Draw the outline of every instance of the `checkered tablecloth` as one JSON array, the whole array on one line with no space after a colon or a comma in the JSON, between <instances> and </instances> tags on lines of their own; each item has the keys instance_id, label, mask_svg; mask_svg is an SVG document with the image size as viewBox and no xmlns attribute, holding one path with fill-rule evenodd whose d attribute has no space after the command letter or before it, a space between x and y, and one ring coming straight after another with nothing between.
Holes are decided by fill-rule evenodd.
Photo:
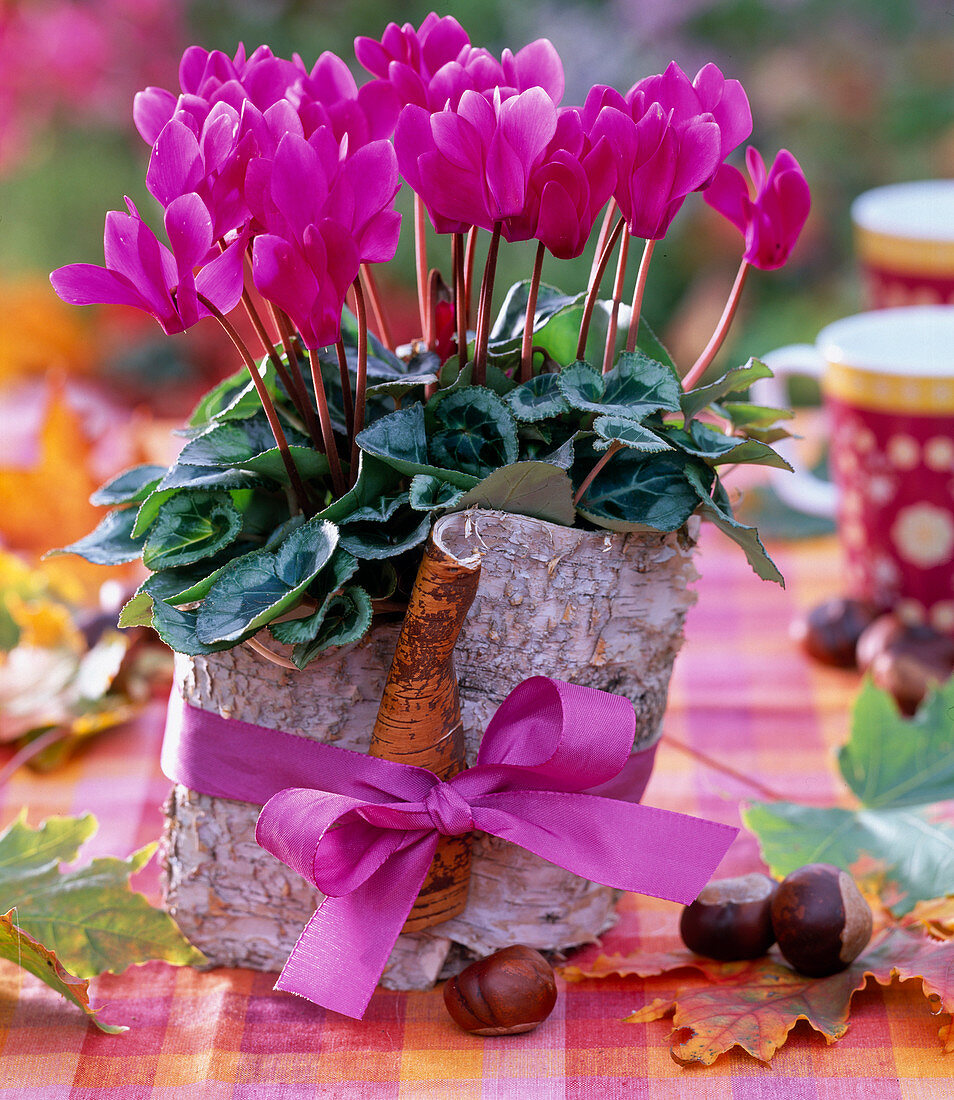
<instances>
[{"instance_id":1,"label":"checkered tablecloth","mask_svg":"<svg viewBox=\"0 0 954 1100\"><path fill-rule=\"evenodd\" d=\"M39 981L0 961L0 1100L101 1100L176 1100L206 1096L243 1100L297 1100L312 1097L505 1100L680 1098L812 1100L940 1100L954 1096L954 1059L940 1053L939 1024L915 981L883 989L873 984L855 998L849 1034L831 1047L803 1021L768 1066L736 1050L709 1067L681 1068L669 1057L669 1022L623 1023L633 1009L697 979L688 971L653 979L561 980L557 1009L541 1027L526 1035L486 1040L465 1035L446 1017L440 991L406 994L378 991L363 1022L352 1021L271 989L274 976L241 970L202 972L153 963L93 981L93 999L107 1021L131 1026L124 1036L104 1035ZM771 792L788 799L825 803L844 798L831 751L847 737L849 706L857 685L856 676L808 664L788 639L788 625L800 610L839 590L839 561L833 542L819 541L771 548L788 582L786 591L753 577L741 554L713 531L705 531L699 556L699 601L689 617L686 645L677 662L662 745L645 802L737 824L739 802ZM0 794L0 824L7 824L24 805L33 826L49 815L94 811L101 827L83 855L124 855L159 836L166 783L157 767L163 709L157 704L130 728L105 735L67 769L43 778L21 770ZM620 905L620 921L601 943L607 954L671 947L677 906L628 894ZM743 832L728 853L719 874L740 873L760 867L756 842ZM136 885L155 897L155 870L146 869ZM709 767L698 753L724 766Z\"/></svg>"}]
</instances>

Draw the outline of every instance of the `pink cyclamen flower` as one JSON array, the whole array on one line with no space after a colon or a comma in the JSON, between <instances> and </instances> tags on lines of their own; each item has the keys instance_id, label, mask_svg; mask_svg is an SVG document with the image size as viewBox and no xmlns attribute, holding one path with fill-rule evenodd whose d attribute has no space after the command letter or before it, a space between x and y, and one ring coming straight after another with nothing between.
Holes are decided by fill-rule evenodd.
<instances>
[{"instance_id":1,"label":"pink cyclamen flower","mask_svg":"<svg viewBox=\"0 0 954 1100\"><path fill-rule=\"evenodd\" d=\"M555 135L537 164L531 169L528 187L528 199L522 216L508 219L504 224L504 236L511 241L538 239L558 258L569 259L581 254L590 235L595 219L613 191L616 181L615 157L608 141L603 137L594 145L584 131L580 111L574 107L560 111Z\"/></svg>"},{"instance_id":2,"label":"pink cyclamen flower","mask_svg":"<svg viewBox=\"0 0 954 1100\"><path fill-rule=\"evenodd\" d=\"M213 252L212 220L200 197L192 192L175 199L166 207L164 221L172 249L162 244L140 216L134 204L127 198L128 213L113 211L107 215L104 239L105 267L83 263L64 266L53 272L50 279L59 297L72 304L125 304L153 315L168 335L186 330L198 320L212 313L199 299L204 298L222 313L227 313L236 307L243 289L242 255L247 241L242 234L222 253Z\"/></svg>"},{"instance_id":3,"label":"pink cyclamen flower","mask_svg":"<svg viewBox=\"0 0 954 1100\"><path fill-rule=\"evenodd\" d=\"M390 85L374 80L359 89L345 61L328 50L320 55L311 71L290 90L287 97L296 108L302 120L305 136L310 136L319 126L328 125L338 141L347 136L349 152L371 141L390 138L396 122L400 104Z\"/></svg>"},{"instance_id":4,"label":"pink cyclamen flower","mask_svg":"<svg viewBox=\"0 0 954 1100\"><path fill-rule=\"evenodd\" d=\"M720 130L720 160L724 159L751 135L753 125L750 104L740 81L726 78L715 64L710 63L701 68L692 81L674 60L663 73L645 78L633 85L625 98L629 104L639 101L642 110L655 101L672 112L675 125L679 126L702 114L709 114Z\"/></svg>"},{"instance_id":5,"label":"pink cyclamen flower","mask_svg":"<svg viewBox=\"0 0 954 1100\"><path fill-rule=\"evenodd\" d=\"M713 182L703 195L705 201L738 228L745 238L744 260L763 271L782 267L787 261L809 214L811 202L809 187L798 161L789 151L781 149L767 173L762 156L753 146L746 151L746 164L754 190L754 198L744 175L737 169L726 164L720 168Z\"/></svg>"},{"instance_id":6,"label":"pink cyclamen flower","mask_svg":"<svg viewBox=\"0 0 954 1100\"><path fill-rule=\"evenodd\" d=\"M283 137L273 159L252 162L248 179L248 197L256 218L266 230L254 239L253 251L253 279L260 292L290 315L308 348L313 350L335 342L339 337L341 312L347 291L364 262L387 262L396 254L401 218L392 205L399 186L396 159L390 143L383 141L370 142L350 156L339 160L337 144L328 130L319 130L310 141L293 132Z\"/></svg>"},{"instance_id":7,"label":"pink cyclamen flower","mask_svg":"<svg viewBox=\"0 0 954 1100\"><path fill-rule=\"evenodd\" d=\"M214 105L223 101L239 112L247 100L261 112L285 97L288 92L307 72L300 58L290 61L276 57L267 46L259 46L250 57L246 57L244 46L240 46L232 59L219 51L208 51L193 45L183 53L179 68L179 77L182 94L179 98L165 88L148 87L135 95L133 109L134 122L144 140L153 145L162 127L178 112L186 111L195 115L199 125Z\"/></svg>"},{"instance_id":8,"label":"pink cyclamen flower","mask_svg":"<svg viewBox=\"0 0 954 1100\"><path fill-rule=\"evenodd\" d=\"M432 11L416 31L411 24L389 24L380 42L363 36L355 39L355 52L359 63L381 83L389 86L401 106L413 104L430 111L439 111L447 106L456 107L466 90L490 94L499 87L502 99L537 86L543 88L556 105L561 101L565 83L562 63L553 45L546 39L535 40L514 54L505 49L499 61L486 50L472 46L465 30L451 16L439 17Z\"/></svg>"},{"instance_id":9,"label":"pink cyclamen flower","mask_svg":"<svg viewBox=\"0 0 954 1100\"><path fill-rule=\"evenodd\" d=\"M462 26L451 16L439 17L431 11L416 31L409 22L402 26L392 23L388 25L380 41L363 36L356 38L354 44L356 58L364 68L383 83L393 89L399 104L413 103L426 108L431 105L430 84L444 66L458 62L470 54L470 40ZM435 107L443 107L447 95Z\"/></svg>"},{"instance_id":10,"label":"pink cyclamen flower","mask_svg":"<svg viewBox=\"0 0 954 1100\"><path fill-rule=\"evenodd\" d=\"M709 186L725 156L750 134L753 123L747 98L739 82L726 79L715 65L705 65L692 82L675 61L662 73L637 82L624 96L609 87L597 86L590 90L581 113L594 141L605 135L616 150L618 183L614 194L634 236L650 239L662 238L689 192Z\"/></svg>"},{"instance_id":11,"label":"pink cyclamen flower","mask_svg":"<svg viewBox=\"0 0 954 1100\"><path fill-rule=\"evenodd\" d=\"M658 103L652 103L646 111L634 117L627 111L608 105L600 110L591 132L593 142L606 138L616 155L617 182L613 192L632 236L657 240L664 236L687 196L712 178L721 160L719 128L710 115L700 114L679 125L675 123L672 110L667 111Z\"/></svg>"},{"instance_id":12,"label":"pink cyclamen flower","mask_svg":"<svg viewBox=\"0 0 954 1100\"><path fill-rule=\"evenodd\" d=\"M242 226L248 218L248 209L243 193L246 166L255 149L251 135L242 133L242 119L238 112L227 103L219 103L212 108L201 124L189 113L177 113L161 130L154 144L145 181L150 192L163 207L182 195L194 192L202 199L212 219L213 238L218 240Z\"/></svg>"},{"instance_id":13,"label":"pink cyclamen flower","mask_svg":"<svg viewBox=\"0 0 954 1100\"><path fill-rule=\"evenodd\" d=\"M557 108L543 88L534 87L503 100L498 93L491 98L470 90L464 93L458 106L432 113L414 104L404 107L395 130L395 147L402 175L423 200L438 232L461 232L473 225L492 230L496 223L526 216L531 173L542 159L557 130Z\"/></svg>"}]
</instances>

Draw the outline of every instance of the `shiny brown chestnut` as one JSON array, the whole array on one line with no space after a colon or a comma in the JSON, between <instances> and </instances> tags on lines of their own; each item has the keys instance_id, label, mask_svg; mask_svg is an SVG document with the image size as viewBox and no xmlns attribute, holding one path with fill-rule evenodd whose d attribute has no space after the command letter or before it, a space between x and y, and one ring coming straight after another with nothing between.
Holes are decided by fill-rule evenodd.
<instances>
[{"instance_id":1,"label":"shiny brown chestnut","mask_svg":"<svg viewBox=\"0 0 954 1100\"><path fill-rule=\"evenodd\" d=\"M832 598L815 607L804 617L793 624L791 633L795 641L814 659L827 665L848 668L854 667L856 647L860 634L878 617L878 608L868 601L851 598Z\"/></svg>"},{"instance_id":2,"label":"shiny brown chestnut","mask_svg":"<svg viewBox=\"0 0 954 1100\"><path fill-rule=\"evenodd\" d=\"M954 640L925 624L909 624L890 613L877 618L862 634L858 641L857 652L859 668L870 673L873 683L893 696L902 712L909 715L914 713L929 689L945 682L954 672Z\"/></svg>"},{"instance_id":3,"label":"shiny brown chestnut","mask_svg":"<svg viewBox=\"0 0 954 1100\"><path fill-rule=\"evenodd\" d=\"M755 958L765 954L776 940L771 921L771 902L778 884L766 874L755 872L744 876L715 880L705 886L695 901L684 908L680 920L680 934L686 946L698 954L721 961L732 961Z\"/></svg>"},{"instance_id":4,"label":"shiny brown chestnut","mask_svg":"<svg viewBox=\"0 0 954 1100\"><path fill-rule=\"evenodd\" d=\"M512 1035L532 1030L547 1018L555 1006L557 993L552 967L538 951L522 945L515 945L503 949L472 964L446 982L443 992L445 1005L451 1017L464 1031L481 1036Z\"/></svg>"},{"instance_id":5,"label":"shiny brown chestnut","mask_svg":"<svg viewBox=\"0 0 954 1100\"><path fill-rule=\"evenodd\" d=\"M783 956L797 972L809 977L824 977L846 969L868 944L872 930L872 912L849 874L831 864L817 863L804 866L794 871L779 884L771 905L771 918L778 946Z\"/></svg>"}]
</instances>

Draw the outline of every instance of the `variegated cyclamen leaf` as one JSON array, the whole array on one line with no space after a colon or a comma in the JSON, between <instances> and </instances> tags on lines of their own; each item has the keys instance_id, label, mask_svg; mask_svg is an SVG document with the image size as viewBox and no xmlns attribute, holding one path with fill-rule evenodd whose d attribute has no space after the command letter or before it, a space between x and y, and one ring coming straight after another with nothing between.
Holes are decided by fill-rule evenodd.
<instances>
[{"instance_id":1,"label":"variegated cyclamen leaf","mask_svg":"<svg viewBox=\"0 0 954 1100\"><path fill-rule=\"evenodd\" d=\"M358 434L357 441L363 452L380 460L395 470L407 475L428 474L438 477L462 489L468 489L480 479L459 469L445 469L431 462L428 452L428 442L423 405L415 403L378 419ZM339 519L337 512L333 518Z\"/></svg>"},{"instance_id":2,"label":"variegated cyclamen leaf","mask_svg":"<svg viewBox=\"0 0 954 1100\"><path fill-rule=\"evenodd\" d=\"M430 475L418 474L412 478L409 491L409 503L412 508L419 511L441 511L453 508L463 495L463 491L437 477Z\"/></svg>"},{"instance_id":3,"label":"variegated cyclamen leaf","mask_svg":"<svg viewBox=\"0 0 954 1100\"><path fill-rule=\"evenodd\" d=\"M686 468L686 479L697 496L697 505L702 516L714 524L742 548L753 571L762 579L773 581L784 587L784 578L766 551L756 529L740 523L733 516L724 495L710 496L711 479L703 476L699 466L690 464Z\"/></svg>"},{"instance_id":4,"label":"variegated cyclamen leaf","mask_svg":"<svg viewBox=\"0 0 954 1100\"><path fill-rule=\"evenodd\" d=\"M431 461L438 467L461 471L481 479L493 470L517 461L519 451L516 421L511 411L502 399L484 387L472 386L434 400L429 407L436 425L428 440Z\"/></svg>"},{"instance_id":5,"label":"variegated cyclamen leaf","mask_svg":"<svg viewBox=\"0 0 954 1100\"><path fill-rule=\"evenodd\" d=\"M613 442L643 452L661 452L674 449L666 439L635 421L617 416L600 416L593 422L593 430L601 440L592 442L594 449L601 451L606 450Z\"/></svg>"},{"instance_id":6,"label":"variegated cyclamen leaf","mask_svg":"<svg viewBox=\"0 0 954 1100\"><path fill-rule=\"evenodd\" d=\"M132 537L137 513L135 506L108 513L94 531L66 547L49 551L46 557L69 553L75 554L94 564L114 565L127 563L141 558L144 539Z\"/></svg>"},{"instance_id":7,"label":"variegated cyclamen leaf","mask_svg":"<svg viewBox=\"0 0 954 1100\"><path fill-rule=\"evenodd\" d=\"M504 400L518 421L525 423L533 423L561 415L569 410L570 406L560 391L558 374L540 374L519 385L505 396Z\"/></svg>"},{"instance_id":8,"label":"variegated cyclamen leaf","mask_svg":"<svg viewBox=\"0 0 954 1100\"><path fill-rule=\"evenodd\" d=\"M331 597L325 608L321 624L316 636L310 641L295 647L293 651L293 660L299 668L305 668L310 661L329 648L349 644L361 638L369 628L372 616L372 605L370 597L364 589L356 585L351 585Z\"/></svg>"},{"instance_id":9,"label":"variegated cyclamen leaf","mask_svg":"<svg viewBox=\"0 0 954 1100\"><path fill-rule=\"evenodd\" d=\"M192 564L200 560L209 558L236 540L242 528L242 517L227 492L213 492L195 491L180 493L160 505L155 521L151 526L143 550L143 565L153 570Z\"/></svg>"},{"instance_id":10,"label":"variegated cyclamen leaf","mask_svg":"<svg viewBox=\"0 0 954 1100\"><path fill-rule=\"evenodd\" d=\"M157 485L167 471L166 467L147 464L128 469L111 479L92 494L90 498L91 503L98 506L112 507L142 502Z\"/></svg>"},{"instance_id":11,"label":"variegated cyclamen leaf","mask_svg":"<svg viewBox=\"0 0 954 1100\"><path fill-rule=\"evenodd\" d=\"M210 589L197 613L196 634L199 641L207 645L238 642L250 636L277 616L297 604L308 585L328 562L338 543L338 530L331 522L315 517L296 529L275 551L261 549L234 560L223 570Z\"/></svg>"},{"instance_id":12,"label":"variegated cyclamen leaf","mask_svg":"<svg viewBox=\"0 0 954 1100\"><path fill-rule=\"evenodd\" d=\"M691 419L713 402L716 402L727 395L744 391L756 380L772 376L772 370L758 359L752 358L745 365L732 368L713 381L697 387L687 392L682 396L681 403L682 410L687 420Z\"/></svg>"},{"instance_id":13,"label":"variegated cyclamen leaf","mask_svg":"<svg viewBox=\"0 0 954 1100\"><path fill-rule=\"evenodd\" d=\"M682 526L699 505L698 495L686 478L686 462L673 453L643 454L631 449L622 449L611 458L587 489L577 507L580 514L598 526L620 532L653 530L672 531ZM591 468L595 459L591 456L586 462L579 460L574 468L574 483L578 484Z\"/></svg>"}]
</instances>

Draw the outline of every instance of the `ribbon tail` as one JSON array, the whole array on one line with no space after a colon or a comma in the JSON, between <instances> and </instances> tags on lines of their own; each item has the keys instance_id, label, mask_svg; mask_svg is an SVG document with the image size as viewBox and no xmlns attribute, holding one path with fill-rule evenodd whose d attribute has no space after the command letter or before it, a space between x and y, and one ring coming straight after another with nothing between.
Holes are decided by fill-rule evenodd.
<instances>
[{"instance_id":1,"label":"ribbon tail","mask_svg":"<svg viewBox=\"0 0 954 1100\"><path fill-rule=\"evenodd\" d=\"M675 812L578 793L523 791L486 795L472 808L475 827L518 845L578 875L609 886L687 904L694 900L716 869L736 835L738 828Z\"/></svg>"},{"instance_id":2,"label":"ribbon tail","mask_svg":"<svg viewBox=\"0 0 954 1100\"><path fill-rule=\"evenodd\" d=\"M297 994L323 1007L360 1020L383 973L396 941L427 875L438 841L437 833L429 833L421 843L396 853L362 884L347 895L324 899L302 932L281 973L274 989Z\"/></svg>"}]
</instances>

